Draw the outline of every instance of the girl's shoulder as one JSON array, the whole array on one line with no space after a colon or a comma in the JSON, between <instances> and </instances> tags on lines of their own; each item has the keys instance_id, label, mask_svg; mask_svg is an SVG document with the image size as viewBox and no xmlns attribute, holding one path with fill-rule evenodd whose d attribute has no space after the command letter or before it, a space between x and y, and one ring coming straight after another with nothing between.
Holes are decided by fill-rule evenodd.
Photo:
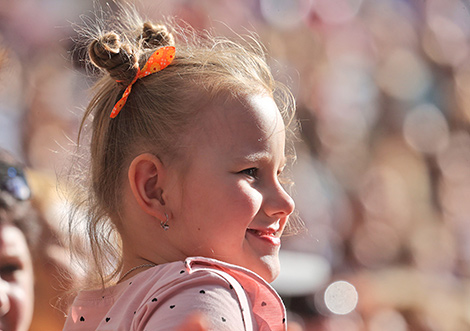
<instances>
[{"instance_id":1,"label":"girl's shoulder","mask_svg":"<svg viewBox=\"0 0 470 331\"><path fill-rule=\"evenodd\" d=\"M160 269L155 268L145 271L149 275L140 274L144 280L151 288L144 286L147 293L158 293L161 298L170 297L193 288L198 293L211 286L215 286L228 292L237 300L244 318L248 323L252 320L258 324L268 321L270 326L273 330L282 329L286 322L286 312L282 300L272 286L255 273L245 268L214 259L202 257L189 257L185 261L169 263ZM146 300L153 300L154 298L147 297ZM272 328L273 324L280 328Z\"/></svg>"},{"instance_id":2,"label":"girl's shoulder","mask_svg":"<svg viewBox=\"0 0 470 331\"><path fill-rule=\"evenodd\" d=\"M243 267L231 264L213 259L201 257L189 257L184 262L185 268L189 274L203 273L209 275L216 275L225 280L229 286L230 290L234 286L241 288L248 295L251 302L254 305L258 304L263 307L267 306L269 301L274 307L276 306L284 308L282 300L272 286L255 273Z\"/></svg>"},{"instance_id":3,"label":"girl's shoulder","mask_svg":"<svg viewBox=\"0 0 470 331\"><path fill-rule=\"evenodd\" d=\"M216 276L223 280L228 286L230 291L234 292L238 300L245 319L250 320L249 311L254 324L261 330L263 325L269 326L271 330L284 330L286 327L286 311L282 300L272 286L255 273L245 268L213 259L198 257L192 257L186 259L184 263L185 267L189 274L195 275L199 273L205 274L207 278Z\"/></svg>"}]
</instances>

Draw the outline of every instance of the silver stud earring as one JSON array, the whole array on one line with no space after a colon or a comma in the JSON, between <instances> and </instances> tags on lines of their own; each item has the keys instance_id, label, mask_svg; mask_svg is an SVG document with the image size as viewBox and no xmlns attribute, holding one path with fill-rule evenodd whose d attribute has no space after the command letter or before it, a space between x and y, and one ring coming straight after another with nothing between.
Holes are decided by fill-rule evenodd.
<instances>
[{"instance_id":1,"label":"silver stud earring","mask_svg":"<svg viewBox=\"0 0 470 331\"><path fill-rule=\"evenodd\" d=\"M162 222L160 222L162 228L166 231L169 229L168 220L169 222L169 217L167 213L165 213L165 216L166 218L165 222L160 221Z\"/></svg>"}]
</instances>

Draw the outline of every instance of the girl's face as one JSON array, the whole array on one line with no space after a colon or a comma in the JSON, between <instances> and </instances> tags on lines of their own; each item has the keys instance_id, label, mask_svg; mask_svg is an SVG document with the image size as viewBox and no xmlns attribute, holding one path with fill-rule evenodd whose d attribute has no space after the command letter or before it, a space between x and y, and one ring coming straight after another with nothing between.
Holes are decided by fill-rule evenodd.
<instances>
[{"instance_id":1,"label":"girl's face","mask_svg":"<svg viewBox=\"0 0 470 331\"><path fill-rule=\"evenodd\" d=\"M235 100L213 104L205 113L205 119L194 124L199 127L191 136L192 143L188 146L189 163L180 177L182 184L167 192L166 202L170 212L170 229L165 233L179 254L186 256L204 256L235 264L252 270L269 282L273 281L279 272L279 260L280 238L289 216L294 211L294 202L281 185L279 177L285 165L285 127L279 111L271 97L256 95L244 98L243 102Z\"/></svg>"},{"instance_id":2,"label":"girl's face","mask_svg":"<svg viewBox=\"0 0 470 331\"><path fill-rule=\"evenodd\" d=\"M30 325L33 311L34 294L33 289L34 280L32 263L30 253L23 233L16 227L12 225L0 225L0 330L11 331L19 331L28 330Z\"/></svg>"}]
</instances>

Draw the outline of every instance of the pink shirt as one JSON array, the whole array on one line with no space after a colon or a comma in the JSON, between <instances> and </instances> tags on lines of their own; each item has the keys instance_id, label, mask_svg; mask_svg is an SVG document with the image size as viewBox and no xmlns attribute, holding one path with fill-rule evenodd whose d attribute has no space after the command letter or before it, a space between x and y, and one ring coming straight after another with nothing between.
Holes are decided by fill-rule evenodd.
<instances>
[{"instance_id":1,"label":"pink shirt","mask_svg":"<svg viewBox=\"0 0 470 331\"><path fill-rule=\"evenodd\" d=\"M198 311L203 313L212 326L210 330L286 330L286 312L281 299L272 287L256 274L244 268L207 258L194 257L181 261L156 266L142 272L126 281L103 290L81 291L74 301L63 330L173 330L179 326L191 312Z\"/></svg>"}]
</instances>

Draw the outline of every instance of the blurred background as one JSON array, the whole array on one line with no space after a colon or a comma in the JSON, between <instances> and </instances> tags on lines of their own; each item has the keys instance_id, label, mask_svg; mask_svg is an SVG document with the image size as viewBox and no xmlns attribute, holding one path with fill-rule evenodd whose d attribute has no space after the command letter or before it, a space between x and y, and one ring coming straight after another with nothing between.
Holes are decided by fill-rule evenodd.
<instances>
[{"instance_id":1,"label":"blurred background","mask_svg":"<svg viewBox=\"0 0 470 331\"><path fill-rule=\"evenodd\" d=\"M307 229L302 234L283 239L282 274L273 284L283 297L292 320L303 330L346 331L451 331L470 330L470 201L470 3L465 0L181 0L169 1L139 0L134 3L149 18L158 19L162 15L179 17L198 29L212 28L225 36L254 30L266 47L275 76L291 88L296 98L301 141L296 144L298 160L293 168L297 209ZM115 8L117 4L86 0L0 0L0 39L2 55L0 65L0 145L12 152L30 167L44 214L59 234L65 203L56 192L57 177L67 166L83 109L90 97L87 90L94 82L87 75L81 53L76 51L72 23L81 23L80 15L92 16L94 6ZM51 330L36 315L34 328Z\"/></svg>"}]
</instances>

